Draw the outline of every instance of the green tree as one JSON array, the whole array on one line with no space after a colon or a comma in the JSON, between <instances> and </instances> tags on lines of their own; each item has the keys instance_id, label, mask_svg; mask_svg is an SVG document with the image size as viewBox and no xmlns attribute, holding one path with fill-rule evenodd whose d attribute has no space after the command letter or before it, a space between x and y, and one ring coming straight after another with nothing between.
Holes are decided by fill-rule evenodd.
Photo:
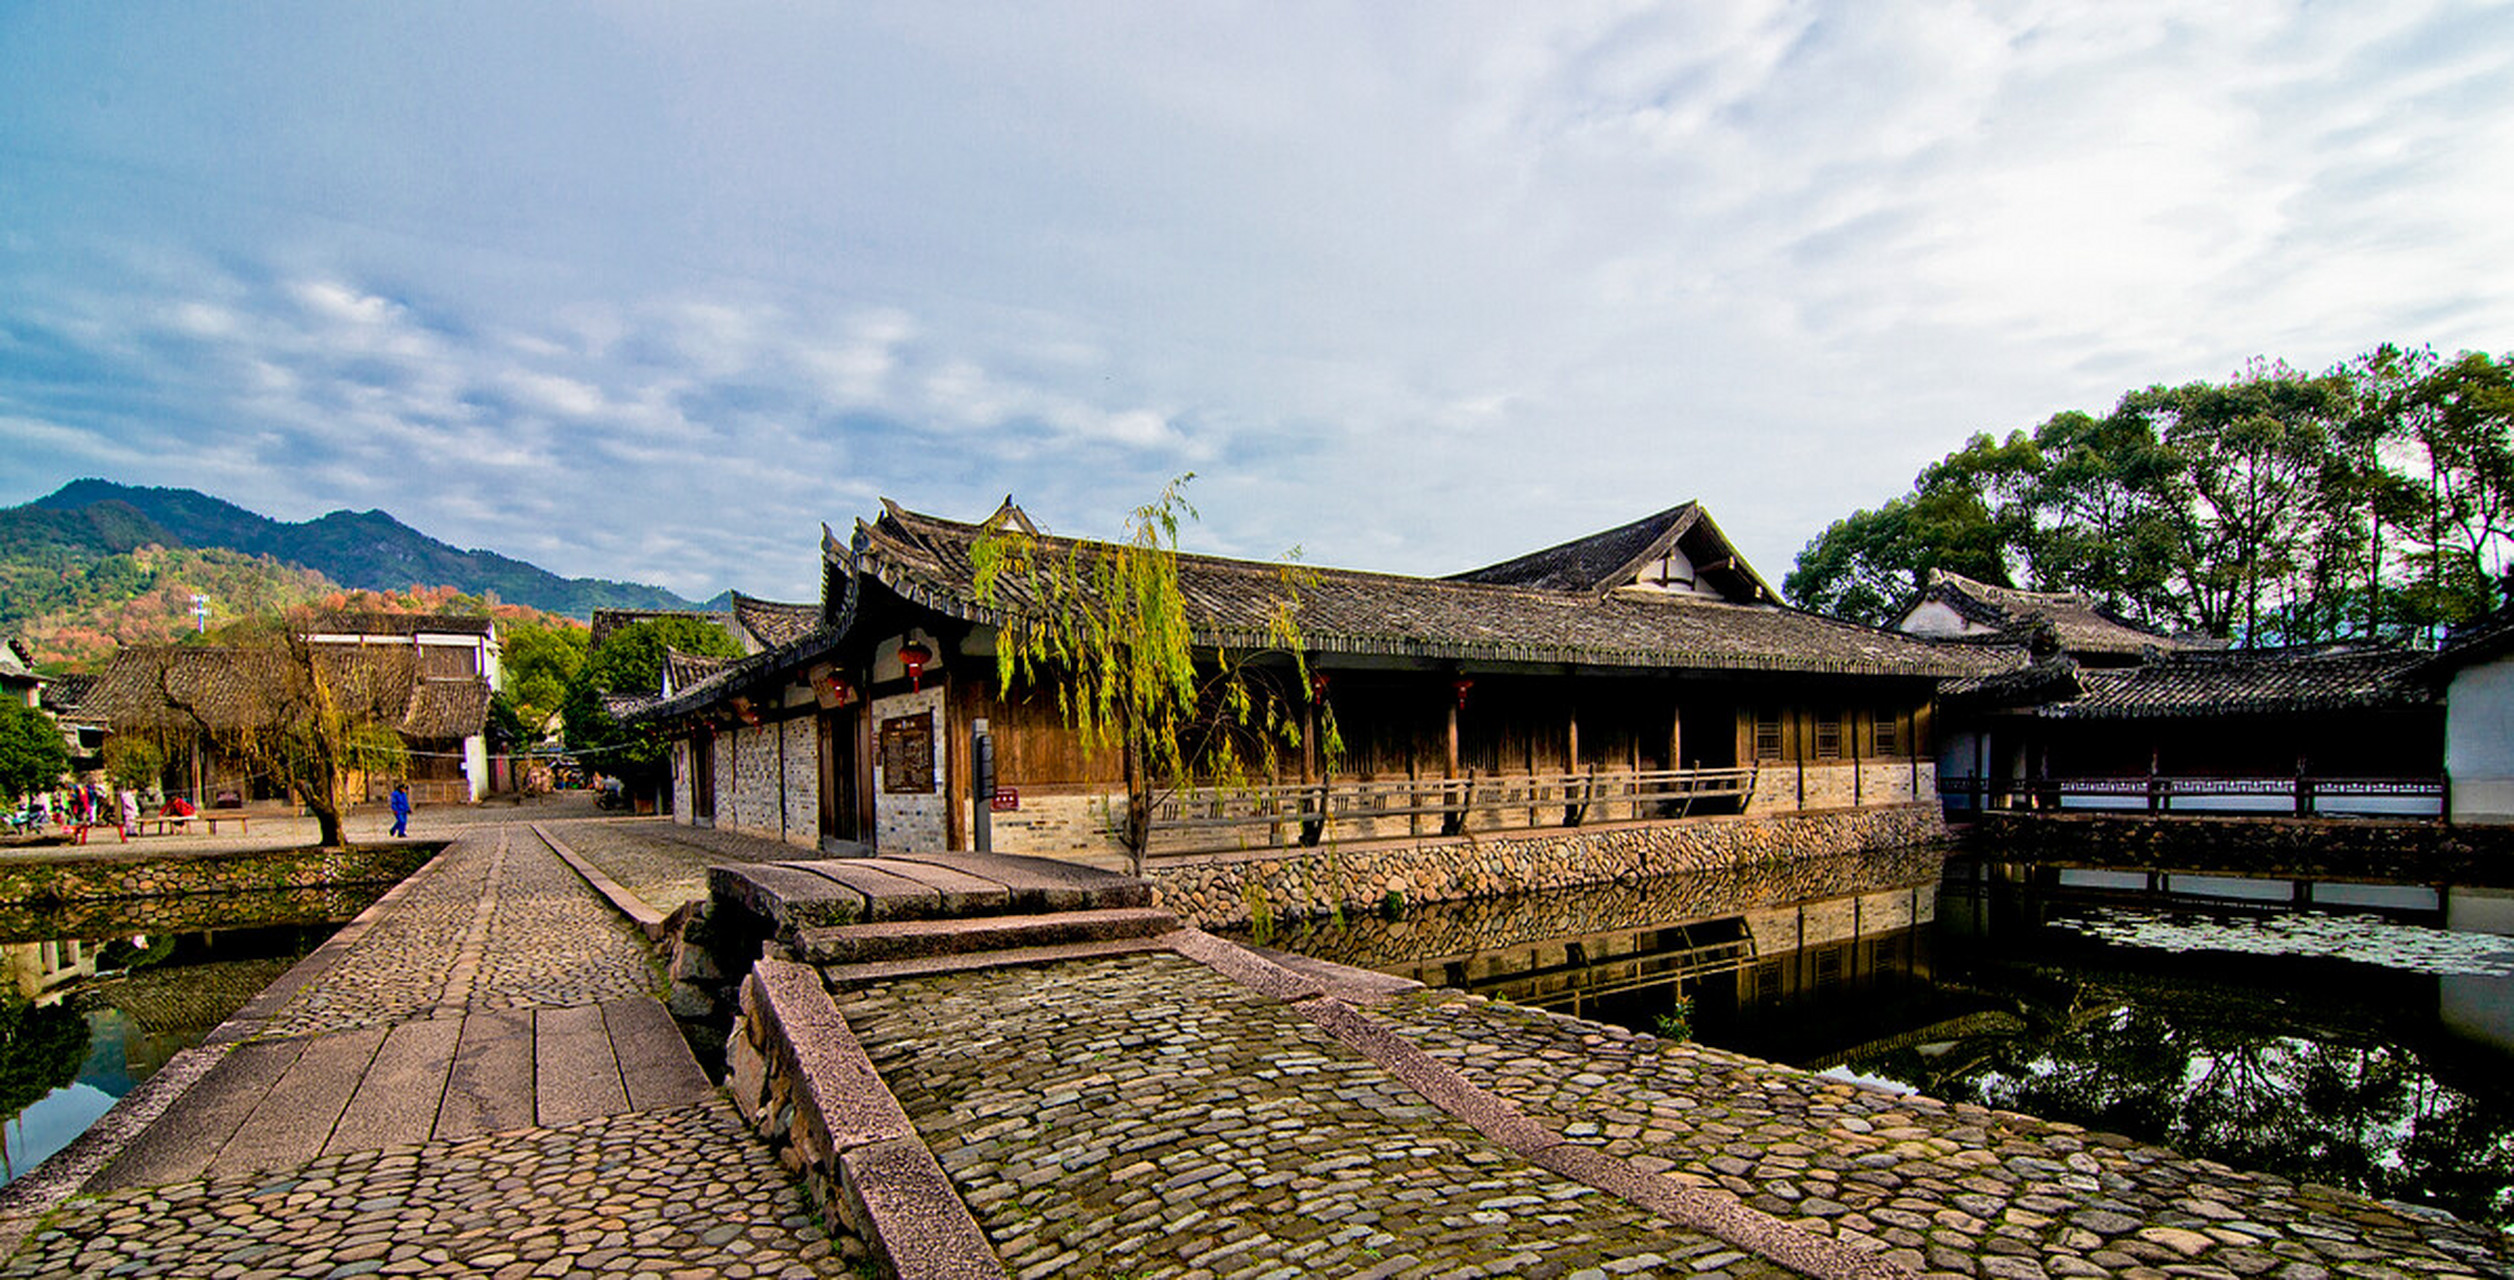
<instances>
[{"instance_id":1,"label":"green tree","mask_svg":"<svg viewBox=\"0 0 2514 1280\"><path fill-rule=\"evenodd\" d=\"M520 623L501 628L503 686L498 695L529 742L547 735L562 711L572 681L585 664L590 648L590 631L562 620L544 624Z\"/></svg>"},{"instance_id":2,"label":"green tree","mask_svg":"<svg viewBox=\"0 0 2514 1280\"><path fill-rule=\"evenodd\" d=\"M57 785L68 768L68 756L58 727L51 717L12 698L0 698L0 793L16 798Z\"/></svg>"},{"instance_id":3,"label":"green tree","mask_svg":"<svg viewBox=\"0 0 2514 1280\"><path fill-rule=\"evenodd\" d=\"M1913 492L1872 511L1859 511L1829 527L1801 551L1783 591L1804 608L1880 626L1892 621L1896 607L1926 584L1930 570L1943 569L1996 585L2011 586L2010 561L2021 551L2022 541L2013 495L2039 471L2039 456L2034 443L2018 433L2002 441L1979 433L1960 450L1926 469L1915 482Z\"/></svg>"},{"instance_id":4,"label":"green tree","mask_svg":"<svg viewBox=\"0 0 2514 1280\"><path fill-rule=\"evenodd\" d=\"M1170 482L1157 500L1134 510L1125 541L1112 543L1043 538L1007 521L993 527L973 547L977 599L1002 614L996 648L998 682L1007 693L1022 687L1053 689L1061 715L1091 753L1116 751L1121 761L1127 806L1119 834L1136 871L1142 871L1156 806L1165 794L1198 783L1238 788L1278 774L1283 752L1299 750L1304 737L1299 704L1268 668L1289 672L1288 690L1309 690L1298 616L1300 592L1312 579L1291 562L1282 568L1259 634L1237 649L1203 636L1181 584L1177 537L1180 521L1197 516L1181 492L1191 475ZM1320 746L1331 761L1342 749L1330 714L1319 723Z\"/></svg>"},{"instance_id":5,"label":"green tree","mask_svg":"<svg viewBox=\"0 0 2514 1280\"><path fill-rule=\"evenodd\" d=\"M568 684L561 705L567 748L590 767L609 773L652 780L665 769L668 749L663 742L627 731L603 706L605 696L629 695L651 697L659 694L667 649L706 657L731 658L740 656L740 648L713 619L697 614L658 617L623 626L591 650Z\"/></svg>"}]
</instances>

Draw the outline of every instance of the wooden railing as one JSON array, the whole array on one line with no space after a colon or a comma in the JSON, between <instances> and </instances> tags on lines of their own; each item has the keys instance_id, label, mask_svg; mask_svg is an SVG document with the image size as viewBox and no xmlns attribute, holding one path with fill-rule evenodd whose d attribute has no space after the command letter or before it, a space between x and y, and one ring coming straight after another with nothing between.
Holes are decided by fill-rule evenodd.
<instances>
[{"instance_id":1,"label":"wooden railing","mask_svg":"<svg viewBox=\"0 0 2514 1280\"><path fill-rule=\"evenodd\" d=\"M1960 802L1954 807L1982 809L2095 809L2117 811L2142 808L2155 813L2173 813L2175 800L2276 799L2279 805L2199 806L2201 811L2236 812L2288 811L2301 816L2330 811L2396 811L2411 816L2442 816L2445 781L2433 777L2357 778L2308 776L2202 777L2153 775L2121 777L2017 778L1940 777L1938 787L1942 799Z\"/></svg>"},{"instance_id":2,"label":"wooden railing","mask_svg":"<svg viewBox=\"0 0 2514 1280\"><path fill-rule=\"evenodd\" d=\"M1406 835L1579 826L1587 822L1680 818L1711 809L1739 807L1752 792L1757 770L1750 768L1486 775L1278 785L1243 788L1201 788L1172 794L1155 808L1154 841L1173 850L1182 847L1171 833L1212 831L1219 847L1315 845L1327 839L1396 835L1390 824L1403 821Z\"/></svg>"}]
</instances>

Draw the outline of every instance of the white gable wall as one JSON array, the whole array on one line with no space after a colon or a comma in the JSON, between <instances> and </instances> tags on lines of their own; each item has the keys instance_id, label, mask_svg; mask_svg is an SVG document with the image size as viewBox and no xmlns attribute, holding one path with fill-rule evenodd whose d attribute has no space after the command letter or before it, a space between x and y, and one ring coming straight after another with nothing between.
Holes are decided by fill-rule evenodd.
<instances>
[{"instance_id":1,"label":"white gable wall","mask_svg":"<svg viewBox=\"0 0 2514 1280\"><path fill-rule=\"evenodd\" d=\"M1895 629L1907 634L1934 636L1958 636L1988 633L1996 629L1966 617L1943 601L1929 600L1914 607L1896 623Z\"/></svg>"},{"instance_id":2,"label":"white gable wall","mask_svg":"<svg viewBox=\"0 0 2514 1280\"><path fill-rule=\"evenodd\" d=\"M2455 676L2447 690L2445 764L2451 790L2450 809L2456 822L2514 824L2514 655L2465 667Z\"/></svg>"}]
</instances>

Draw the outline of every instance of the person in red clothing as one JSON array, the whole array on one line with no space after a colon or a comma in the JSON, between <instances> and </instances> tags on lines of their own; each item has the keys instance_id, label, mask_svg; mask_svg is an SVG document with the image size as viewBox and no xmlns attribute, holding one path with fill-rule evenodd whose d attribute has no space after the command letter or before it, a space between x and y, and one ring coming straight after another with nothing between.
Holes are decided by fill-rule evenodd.
<instances>
[{"instance_id":1,"label":"person in red clothing","mask_svg":"<svg viewBox=\"0 0 2514 1280\"><path fill-rule=\"evenodd\" d=\"M185 796L177 795L168 800L162 811L163 817L187 819L195 816L197 809Z\"/></svg>"}]
</instances>

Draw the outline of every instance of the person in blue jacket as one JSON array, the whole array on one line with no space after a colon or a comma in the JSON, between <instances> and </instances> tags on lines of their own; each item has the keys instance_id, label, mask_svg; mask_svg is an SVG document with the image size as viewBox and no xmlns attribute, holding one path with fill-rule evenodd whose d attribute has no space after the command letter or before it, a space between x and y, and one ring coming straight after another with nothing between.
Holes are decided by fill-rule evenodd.
<instances>
[{"instance_id":1,"label":"person in blue jacket","mask_svg":"<svg viewBox=\"0 0 2514 1280\"><path fill-rule=\"evenodd\" d=\"M411 801L405 785L397 782L394 787L390 799L390 806L395 818L390 833L393 837L405 837L407 833L407 825L411 811Z\"/></svg>"}]
</instances>

